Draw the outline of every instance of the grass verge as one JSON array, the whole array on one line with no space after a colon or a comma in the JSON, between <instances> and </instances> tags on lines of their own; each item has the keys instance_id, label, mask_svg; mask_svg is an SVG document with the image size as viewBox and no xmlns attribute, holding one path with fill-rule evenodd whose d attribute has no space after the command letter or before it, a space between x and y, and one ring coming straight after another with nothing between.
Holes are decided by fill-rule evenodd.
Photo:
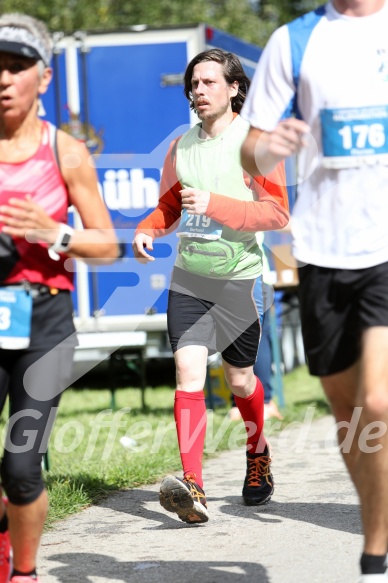
<instances>
[{"instance_id":1,"label":"grass verge","mask_svg":"<svg viewBox=\"0 0 388 583\"><path fill-rule=\"evenodd\" d=\"M146 390L147 411L142 411L140 407L140 391L132 389L122 389L117 391L115 411L109 408L110 394L108 390L67 390L63 396L58 416L50 442L49 453L50 470L45 475L50 501L50 508L46 526L48 529L56 521L102 500L111 492L156 482L167 473L180 471L181 467L172 410L173 406L174 392L169 386ZM329 410L318 380L309 376L305 367L301 367L284 376L284 421L276 426L277 432L293 421L302 421L308 407L314 407L314 418L327 414ZM243 446L245 442L245 429L242 422L230 422L227 406L209 412L205 448L205 460L223 450ZM119 440L123 437L134 441L125 448ZM273 420L267 420L266 425L269 431Z\"/></svg>"}]
</instances>

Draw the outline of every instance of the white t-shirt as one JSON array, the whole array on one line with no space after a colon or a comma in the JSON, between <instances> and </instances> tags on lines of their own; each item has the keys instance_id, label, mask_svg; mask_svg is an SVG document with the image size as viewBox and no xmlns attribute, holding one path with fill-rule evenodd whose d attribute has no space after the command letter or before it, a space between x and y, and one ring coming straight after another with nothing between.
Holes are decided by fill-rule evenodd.
<instances>
[{"instance_id":1,"label":"white t-shirt","mask_svg":"<svg viewBox=\"0 0 388 583\"><path fill-rule=\"evenodd\" d=\"M278 29L271 37L260 59L241 115L254 127L271 132L279 121L299 111L299 115L311 128L308 145L298 157L297 196L291 223L293 238L293 253L298 260L320 266L349 269L364 268L388 261L388 3L376 14L365 17L347 17L337 12L330 1L322 8ZM297 83L297 105L294 105Z\"/></svg>"}]
</instances>

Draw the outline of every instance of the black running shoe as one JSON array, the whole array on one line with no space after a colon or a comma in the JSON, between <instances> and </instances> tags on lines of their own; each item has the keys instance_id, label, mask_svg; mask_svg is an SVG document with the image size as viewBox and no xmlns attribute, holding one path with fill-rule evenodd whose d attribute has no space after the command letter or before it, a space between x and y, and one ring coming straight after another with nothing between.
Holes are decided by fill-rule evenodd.
<instances>
[{"instance_id":1,"label":"black running shoe","mask_svg":"<svg viewBox=\"0 0 388 583\"><path fill-rule=\"evenodd\" d=\"M274 490L274 481L270 469L271 459L269 453L268 444L262 454L247 454L247 470L242 493L245 505L261 505L267 503L270 499Z\"/></svg>"},{"instance_id":2,"label":"black running shoe","mask_svg":"<svg viewBox=\"0 0 388 583\"><path fill-rule=\"evenodd\" d=\"M174 476L167 476L162 481L159 495L160 503L167 511L177 513L179 518L183 521L190 524L207 522L209 518L208 514L205 494L203 490L195 481L195 475L186 475L184 479L182 480Z\"/></svg>"}]
</instances>

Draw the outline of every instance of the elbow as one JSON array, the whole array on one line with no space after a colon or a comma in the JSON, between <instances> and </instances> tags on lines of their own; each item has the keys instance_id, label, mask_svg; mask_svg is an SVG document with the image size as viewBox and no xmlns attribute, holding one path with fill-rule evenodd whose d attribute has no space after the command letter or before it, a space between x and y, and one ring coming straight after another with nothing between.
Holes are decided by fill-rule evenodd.
<instances>
[{"instance_id":1,"label":"elbow","mask_svg":"<svg viewBox=\"0 0 388 583\"><path fill-rule=\"evenodd\" d=\"M98 263L100 265L111 265L117 261L120 257L118 253L120 252L118 250L117 253L114 255L105 256L101 258L99 258Z\"/></svg>"},{"instance_id":2,"label":"elbow","mask_svg":"<svg viewBox=\"0 0 388 583\"><path fill-rule=\"evenodd\" d=\"M276 226L273 227L273 230L278 230L282 229L288 225L290 216L289 212L284 211L286 212L279 214L275 222L276 222Z\"/></svg>"},{"instance_id":3,"label":"elbow","mask_svg":"<svg viewBox=\"0 0 388 583\"><path fill-rule=\"evenodd\" d=\"M122 257L122 250L121 246L117 243L115 244L108 244L105 249L105 253L103 255L101 259L104 265L110 265L112 264L120 258Z\"/></svg>"},{"instance_id":4,"label":"elbow","mask_svg":"<svg viewBox=\"0 0 388 583\"><path fill-rule=\"evenodd\" d=\"M283 229L288 225L290 217L289 211L278 206L272 212L270 217L267 221L264 227L262 226L260 230L266 231L275 230L279 230Z\"/></svg>"},{"instance_id":5,"label":"elbow","mask_svg":"<svg viewBox=\"0 0 388 583\"><path fill-rule=\"evenodd\" d=\"M99 251L98 256L94 256L90 258L86 258L84 259L88 264L93 265L110 265L114 263L123 256L122 246L117 243L108 243L100 247Z\"/></svg>"}]
</instances>

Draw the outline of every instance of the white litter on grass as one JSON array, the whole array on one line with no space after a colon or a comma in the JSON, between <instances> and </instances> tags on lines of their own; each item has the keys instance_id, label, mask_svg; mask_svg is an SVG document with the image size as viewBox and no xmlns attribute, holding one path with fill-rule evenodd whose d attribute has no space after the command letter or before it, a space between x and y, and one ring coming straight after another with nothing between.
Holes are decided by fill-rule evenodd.
<instances>
[{"instance_id":1,"label":"white litter on grass","mask_svg":"<svg viewBox=\"0 0 388 583\"><path fill-rule=\"evenodd\" d=\"M130 449L129 450L133 449L137 446L137 442L133 439L127 436L122 436L119 441L122 446L126 449Z\"/></svg>"}]
</instances>

